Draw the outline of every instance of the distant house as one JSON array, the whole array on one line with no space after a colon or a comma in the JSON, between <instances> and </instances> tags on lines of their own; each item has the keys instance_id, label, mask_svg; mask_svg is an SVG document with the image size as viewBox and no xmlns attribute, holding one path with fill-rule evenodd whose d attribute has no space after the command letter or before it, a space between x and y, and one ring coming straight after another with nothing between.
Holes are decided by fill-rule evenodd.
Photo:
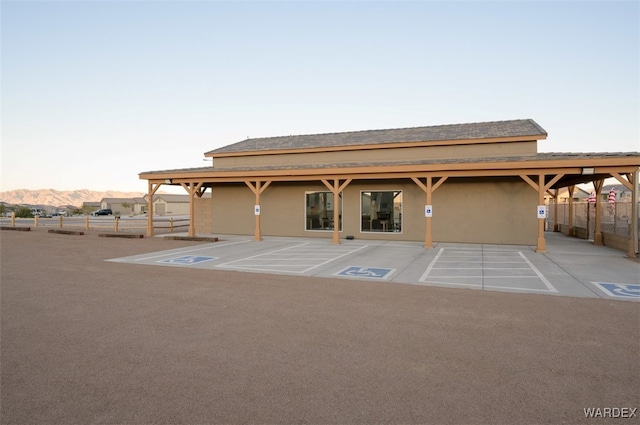
<instances>
[{"instance_id":1,"label":"distant house","mask_svg":"<svg viewBox=\"0 0 640 425\"><path fill-rule=\"evenodd\" d=\"M600 195L602 201L607 202L609 198L609 194L612 188L615 191L616 202L632 202L632 192L625 186L621 184L611 184L603 186L602 191Z\"/></svg>"},{"instance_id":2,"label":"distant house","mask_svg":"<svg viewBox=\"0 0 640 425\"><path fill-rule=\"evenodd\" d=\"M572 197L574 201L580 202L581 201L587 201L589 196L589 192L575 185ZM565 203L569 202L569 190L567 187L559 188L558 197L558 203ZM546 198L551 200L551 197L547 195Z\"/></svg>"},{"instance_id":3,"label":"distant house","mask_svg":"<svg viewBox=\"0 0 640 425\"><path fill-rule=\"evenodd\" d=\"M85 212L92 212L97 210L101 208L101 203L99 202L83 202L82 209Z\"/></svg>"},{"instance_id":4,"label":"distant house","mask_svg":"<svg viewBox=\"0 0 640 425\"><path fill-rule=\"evenodd\" d=\"M132 198L103 198L99 204L100 209L111 208L114 214L127 215L135 215L144 213L146 211L147 203L146 199L142 197L136 197Z\"/></svg>"},{"instance_id":5,"label":"distant house","mask_svg":"<svg viewBox=\"0 0 640 425\"><path fill-rule=\"evenodd\" d=\"M182 215L189 215L189 195L167 194L158 194L153 196L153 213L161 216ZM210 198L211 194L205 194L202 198ZM145 206L148 199L148 195L144 198Z\"/></svg>"}]
</instances>

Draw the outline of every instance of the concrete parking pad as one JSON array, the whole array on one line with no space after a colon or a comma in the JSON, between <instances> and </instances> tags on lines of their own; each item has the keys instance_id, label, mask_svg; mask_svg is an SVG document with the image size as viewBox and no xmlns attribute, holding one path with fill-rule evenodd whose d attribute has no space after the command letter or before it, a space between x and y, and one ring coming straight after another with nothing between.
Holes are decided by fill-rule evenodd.
<instances>
[{"instance_id":1,"label":"concrete parking pad","mask_svg":"<svg viewBox=\"0 0 640 425\"><path fill-rule=\"evenodd\" d=\"M425 249L421 243L362 240L346 240L338 245L332 245L328 239L266 237L257 243L247 236L220 235L219 242L185 250L169 250L143 255L115 258L108 261L196 268L235 270L253 272L365 280L402 284L425 285L595 298L596 297L640 302L633 285L640 284L640 264L625 258L624 253L604 247L595 247L590 242L566 237L560 234L547 233L548 254L536 253L534 247L522 246L437 243L433 249ZM596 276L602 276L604 283L611 282L626 286L607 291L607 285L597 285L592 282ZM207 257L210 261L189 262L180 260L184 255Z\"/></svg>"}]
</instances>

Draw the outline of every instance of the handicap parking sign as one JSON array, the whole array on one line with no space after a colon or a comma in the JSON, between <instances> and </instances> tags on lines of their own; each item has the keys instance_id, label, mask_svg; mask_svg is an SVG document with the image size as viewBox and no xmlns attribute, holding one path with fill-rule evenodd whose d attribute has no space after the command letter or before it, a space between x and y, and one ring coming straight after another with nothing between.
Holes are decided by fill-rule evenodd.
<instances>
[{"instance_id":1,"label":"handicap parking sign","mask_svg":"<svg viewBox=\"0 0 640 425\"><path fill-rule=\"evenodd\" d=\"M204 262L213 260L218 257L199 256L189 255L184 256L166 259L157 262L168 264L185 265L191 265Z\"/></svg>"},{"instance_id":2,"label":"handicap parking sign","mask_svg":"<svg viewBox=\"0 0 640 425\"><path fill-rule=\"evenodd\" d=\"M606 294L613 297L620 297L625 298L640 299L640 284L609 283L601 282L591 282L598 287Z\"/></svg>"},{"instance_id":3,"label":"handicap parking sign","mask_svg":"<svg viewBox=\"0 0 640 425\"><path fill-rule=\"evenodd\" d=\"M363 267L357 266L350 266L335 274L341 276L364 278L384 279L394 271L394 269L386 268Z\"/></svg>"}]
</instances>

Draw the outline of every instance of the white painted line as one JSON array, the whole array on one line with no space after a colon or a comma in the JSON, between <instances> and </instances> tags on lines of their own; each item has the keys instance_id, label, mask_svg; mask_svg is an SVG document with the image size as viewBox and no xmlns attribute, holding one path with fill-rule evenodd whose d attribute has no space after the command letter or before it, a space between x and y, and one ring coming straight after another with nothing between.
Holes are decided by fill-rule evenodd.
<instances>
[{"instance_id":1,"label":"white painted line","mask_svg":"<svg viewBox=\"0 0 640 425\"><path fill-rule=\"evenodd\" d=\"M133 260L135 262L156 258L168 256L177 255L185 253L211 249L216 248L220 248L224 247L243 243L250 242L250 240L244 240L246 241L235 242L224 244L218 245L218 242L213 246L208 245L208 246L191 249L179 251L171 251L173 252L162 251L165 253L152 256L150 256Z\"/></svg>"},{"instance_id":2,"label":"white painted line","mask_svg":"<svg viewBox=\"0 0 640 425\"><path fill-rule=\"evenodd\" d=\"M445 248L440 248L439 252L436 255L418 281L422 282L428 277L435 264L445 250Z\"/></svg>"},{"instance_id":3,"label":"white painted line","mask_svg":"<svg viewBox=\"0 0 640 425\"><path fill-rule=\"evenodd\" d=\"M557 289L542 275L542 274L526 257L522 252L518 252L519 254L523 259L531 268L538 276L543 283L549 288L549 291L558 293Z\"/></svg>"},{"instance_id":4,"label":"white painted line","mask_svg":"<svg viewBox=\"0 0 640 425\"><path fill-rule=\"evenodd\" d=\"M323 262L319 264L304 271L305 272L317 267L319 267L328 263L336 260L345 256L356 252L360 250L368 247L368 245L364 245L354 250L350 251L349 251L341 255Z\"/></svg>"},{"instance_id":5,"label":"white painted line","mask_svg":"<svg viewBox=\"0 0 640 425\"><path fill-rule=\"evenodd\" d=\"M510 291L538 292L544 292L542 293L553 292L558 292L556 291L550 291L546 289L524 288L507 286L503 286L487 285L485 283L484 288L498 289L502 289ZM432 284L436 284L450 286L458 286L476 288L480 288L482 287L481 283L476 284L454 283L450 282L434 281L423 282L423 283Z\"/></svg>"},{"instance_id":6,"label":"white painted line","mask_svg":"<svg viewBox=\"0 0 640 425\"><path fill-rule=\"evenodd\" d=\"M240 259L217 265L216 268L225 268L261 271L273 271L295 273L301 274L343 257L349 255L369 246L363 245L355 249L350 249L338 256L321 256L314 259L325 260L318 263L306 264L308 263L291 264L287 266L270 264L266 267L260 264L238 264L249 260L253 260L257 262L262 261L278 261L274 258L268 258L273 255L275 257L286 256L287 260L294 261L298 258L295 254L278 254L284 251L299 248L310 244L311 242L304 243L287 247L277 250L256 255ZM267 267L288 267L292 268L301 267L308 267L302 270L276 270L270 269ZM309 257L305 254L304 256L299 259L308 261ZM267 257L261 259L258 257Z\"/></svg>"},{"instance_id":7,"label":"white painted line","mask_svg":"<svg viewBox=\"0 0 640 425\"><path fill-rule=\"evenodd\" d=\"M306 245L307 245L311 242L306 242L304 243L280 249L265 253L258 254L253 256L247 257L237 260L232 261L227 263L221 264L218 266L223 266L243 261L260 257L262 257L273 254L274 253L295 248Z\"/></svg>"}]
</instances>

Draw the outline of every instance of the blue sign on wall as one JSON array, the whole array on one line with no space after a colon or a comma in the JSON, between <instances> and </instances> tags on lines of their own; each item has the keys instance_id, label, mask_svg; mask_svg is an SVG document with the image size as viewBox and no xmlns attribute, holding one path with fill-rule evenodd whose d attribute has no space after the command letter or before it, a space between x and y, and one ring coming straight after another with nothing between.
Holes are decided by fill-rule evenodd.
<instances>
[{"instance_id":1,"label":"blue sign on wall","mask_svg":"<svg viewBox=\"0 0 640 425\"><path fill-rule=\"evenodd\" d=\"M614 297L635 298L640 299L640 284L629 284L615 283L595 282L591 282L597 286L606 294Z\"/></svg>"},{"instance_id":2,"label":"blue sign on wall","mask_svg":"<svg viewBox=\"0 0 640 425\"><path fill-rule=\"evenodd\" d=\"M394 269L386 268L363 267L355 266L351 266L337 273L337 275L342 276L354 277L363 278L384 279L394 271Z\"/></svg>"},{"instance_id":3,"label":"blue sign on wall","mask_svg":"<svg viewBox=\"0 0 640 425\"><path fill-rule=\"evenodd\" d=\"M182 265L191 265L204 262L213 260L217 258L217 257L200 256L190 255L178 257L163 260L159 261L160 263Z\"/></svg>"}]
</instances>

